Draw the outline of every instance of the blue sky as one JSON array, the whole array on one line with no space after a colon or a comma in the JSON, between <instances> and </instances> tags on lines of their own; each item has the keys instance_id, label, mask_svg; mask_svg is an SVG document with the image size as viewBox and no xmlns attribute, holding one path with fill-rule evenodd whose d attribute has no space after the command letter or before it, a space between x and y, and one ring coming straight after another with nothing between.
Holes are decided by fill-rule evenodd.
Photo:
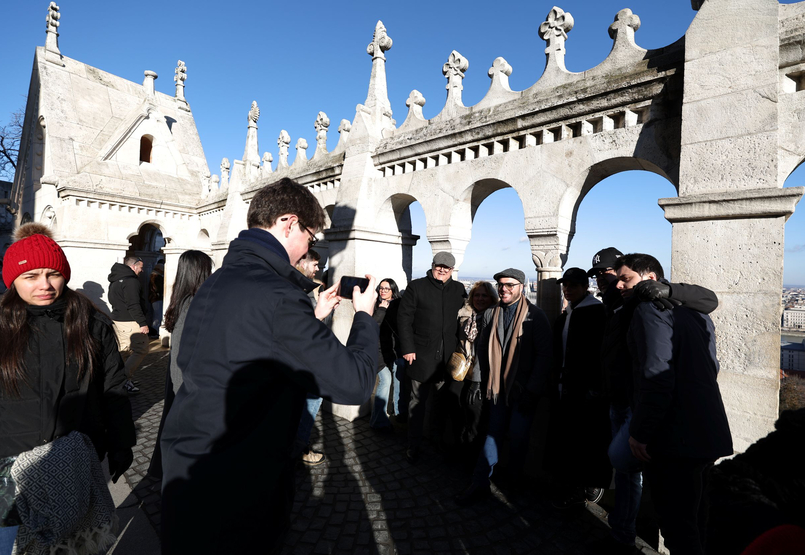
<instances>
[{"instance_id":1,"label":"blue sky","mask_svg":"<svg viewBox=\"0 0 805 555\"><path fill-rule=\"evenodd\" d=\"M513 89L522 90L533 84L544 69L544 44L537 31L556 0L491 4L487 2L271 2L248 0L182 2L143 0L134 4L92 0L61 1L60 47L64 55L140 83L145 69L158 72L157 89L172 95L174 66L179 58L186 62L188 70L185 92L192 108L211 171L216 174L222 157L241 158L246 138L246 118L252 99L262 108L259 124L260 152L277 153L276 140L281 129L289 131L293 146L300 136L315 148L314 122L318 111L325 111L331 120L328 148L336 147L338 121L354 117L355 105L365 100L371 65L366 49L378 18L382 20L395 44L386 54L389 95L395 119L401 124L406 114L405 100L414 87L426 97L425 117L434 117L442 108L446 93L441 68L452 50L457 50L471 62L464 81L464 103L471 106L482 98L490 85L486 72L497 56L503 56L514 69L509 81ZM671 230L656 199L676 195L671 183L648 172L629 172L612 176L592 189L581 205L567 266L587 267L595 250L611 245L630 252L649 251L670 267ZM613 44L606 30L619 9L629 6L643 21L635 42L647 49L666 46L682 36L695 15L688 1L660 2L653 0L567 0L557 4L576 20L567 42L566 65L570 71L584 71L603 61ZM535 277L520 202L513 190L502 190L489 197L479 208L461 274L485 277L506 266L520 267ZM24 103L35 47L44 44L47 0L16 0L3 7L5 25L0 41L4 59L0 93L0 122ZM801 208L786 224L785 284L805 284L805 211ZM412 206L414 232L422 236L414 257L415 275L421 275L431 258L421 206ZM805 185L805 170L799 169L785 185ZM639 234L612 224L626 218L634 222Z\"/></svg>"}]
</instances>

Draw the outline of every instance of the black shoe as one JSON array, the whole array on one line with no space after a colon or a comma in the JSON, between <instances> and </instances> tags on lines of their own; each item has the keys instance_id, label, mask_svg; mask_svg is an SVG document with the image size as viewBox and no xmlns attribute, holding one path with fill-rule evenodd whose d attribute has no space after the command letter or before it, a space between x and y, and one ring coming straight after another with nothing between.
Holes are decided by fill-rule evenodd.
<instances>
[{"instance_id":1,"label":"black shoe","mask_svg":"<svg viewBox=\"0 0 805 555\"><path fill-rule=\"evenodd\" d=\"M574 508L585 507L587 503L587 499L583 490L577 490L556 498L552 502L552 506L556 509L565 510Z\"/></svg>"},{"instance_id":2,"label":"black shoe","mask_svg":"<svg viewBox=\"0 0 805 555\"><path fill-rule=\"evenodd\" d=\"M585 488L584 492L586 498L588 502L594 503L598 503L602 498L604 494L605 490L604 488Z\"/></svg>"},{"instance_id":3,"label":"black shoe","mask_svg":"<svg viewBox=\"0 0 805 555\"><path fill-rule=\"evenodd\" d=\"M585 547L586 552L592 555L637 555L641 552L633 545L625 544L617 541L609 535L604 538L588 543Z\"/></svg>"},{"instance_id":4,"label":"black shoe","mask_svg":"<svg viewBox=\"0 0 805 555\"><path fill-rule=\"evenodd\" d=\"M418 462L419 458L419 449L415 448L409 448L406 452L406 459L410 464L414 465Z\"/></svg>"},{"instance_id":5,"label":"black shoe","mask_svg":"<svg viewBox=\"0 0 805 555\"><path fill-rule=\"evenodd\" d=\"M491 496L491 491L489 485L483 486L473 483L462 493L453 497L456 504L460 506L469 506L484 500Z\"/></svg>"}]
</instances>

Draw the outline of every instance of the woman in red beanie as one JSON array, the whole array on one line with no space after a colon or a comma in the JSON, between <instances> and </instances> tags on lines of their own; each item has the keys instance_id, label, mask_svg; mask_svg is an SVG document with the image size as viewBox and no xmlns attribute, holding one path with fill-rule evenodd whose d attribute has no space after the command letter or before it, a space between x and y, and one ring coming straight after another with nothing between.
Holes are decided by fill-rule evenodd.
<instances>
[{"instance_id":1,"label":"woman in red beanie","mask_svg":"<svg viewBox=\"0 0 805 555\"><path fill-rule=\"evenodd\" d=\"M0 300L0 473L0 555L5 555L16 538L18 552L35 553L63 545L88 554L113 540L114 509L99 463L108 454L110 474L115 482L131 464L135 435L128 396L122 387L125 377L112 326L87 297L68 288L71 271L65 254L44 225L34 223L21 226L5 254L2 276L8 290Z\"/></svg>"}]
</instances>

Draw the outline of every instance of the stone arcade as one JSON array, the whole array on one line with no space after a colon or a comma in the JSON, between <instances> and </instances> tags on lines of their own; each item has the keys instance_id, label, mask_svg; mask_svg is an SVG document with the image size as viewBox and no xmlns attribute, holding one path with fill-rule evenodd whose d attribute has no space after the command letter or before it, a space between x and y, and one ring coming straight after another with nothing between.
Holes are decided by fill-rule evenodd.
<instances>
[{"instance_id":1,"label":"stone arcade","mask_svg":"<svg viewBox=\"0 0 805 555\"><path fill-rule=\"evenodd\" d=\"M17 221L42 220L54 229L75 268L73 284L102 300L109 267L129 250L166 259L168 292L179 254L190 247L206 250L219 265L228 243L243 228L249 199L265 184L288 175L311 188L332 220L320 244L335 276L373 271L405 282L410 279L412 236L408 206L418 199L427 217L427 238L434 251L450 250L460 266L478 205L495 190L512 186L522 201L528 238L539 278L539 303L552 318L559 309L560 292L557 283L574 233L576 211L587 192L606 177L625 170L642 169L660 174L676 186L678 197L659 200L673 228L672 279L702 284L717 291L722 304L715 314L722 370L720 381L738 450L769 432L777 416L780 303L785 222L801 196L804 188L781 188L786 178L805 158L805 3L780 5L774 0L693 0L698 13L683 39L662 49L646 51L634 42L641 20L629 8L618 12L608 30L613 42L611 53L600 65L582 73L567 72L563 58L574 22L572 15L555 6L537 30L546 43L547 66L541 78L525 91L513 91L507 82L513 68L501 57L491 63L489 93L471 108L462 103L462 81L470 62L454 50L442 68L448 95L442 112L428 121L422 114L425 98L415 89L408 98L405 121L397 128L386 90L385 60L393 41L380 21L367 50L372 62L368 94L351 121L341 119L336 149L325 149L330 120L322 111L315 120L316 148L310 157L306 140L297 140L295 161L289 162L290 135L280 132L276 168L271 154L258 151L259 108L254 102L248 113L243 159L220 162L220 175L211 175L184 91L188 68L179 60L175 74L176 91L173 97L153 91L156 73L147 70L141 86L61 55L58 45L59 7L49 5L46 46L37 48L28 99L20 160L8 206ZM336 332L345 331L349 306L336 316Z\"/></svg>"}]
</instances>

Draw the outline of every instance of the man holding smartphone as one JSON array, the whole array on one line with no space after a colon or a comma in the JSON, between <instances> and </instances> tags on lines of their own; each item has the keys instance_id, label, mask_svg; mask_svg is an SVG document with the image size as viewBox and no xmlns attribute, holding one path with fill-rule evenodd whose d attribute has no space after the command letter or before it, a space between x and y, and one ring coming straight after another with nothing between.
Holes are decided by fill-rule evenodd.
<instances>
[{"instance_id":1,"label":"man holding smartphone","mask_svg":"<svg viewBox=\"0 0 805 555\"><path fill-rule=\"evenodd\" d=\"M411 465L418 461L423 432L427 399L433 392L440 391L446 378L446 365L456 347L458 314L468 295L463 285L452 279L452 272L455 265L455 258L450 252L439 252L434 256L432 266L425 277L411 281L400 301L397 324L404 358L408 364L406 372L411 379L411 396L408 410L409 444L406 456Z\"/></svg>"},{"instance_id":2,"label":"man holding smartphone","mask_svg":"<svg viewBox=\"0 0 805 555\"><path fill-rule=\"evenodd\" d=\"M311 191L287 178L259 190L250 203L247 219L248 228L232 241L221 268L208 278L194 297L183 332L179 361L185 379L166 420L162 438L163 465L162 554L274 553L280 550L289 525L294 492L293 462L289 456L308 392L340 404L359 405L370 398L376 379L379 344L378 326L372 317L376 297L374 276L363 293L356 287L351 298L356 312L346 346L318 319L327 315L340 300L335 286L320 294L315 313L307 294L316 284L293 268L316 241L315 234L325 226L325 213Z\"/></svg>"}]
</instances>

